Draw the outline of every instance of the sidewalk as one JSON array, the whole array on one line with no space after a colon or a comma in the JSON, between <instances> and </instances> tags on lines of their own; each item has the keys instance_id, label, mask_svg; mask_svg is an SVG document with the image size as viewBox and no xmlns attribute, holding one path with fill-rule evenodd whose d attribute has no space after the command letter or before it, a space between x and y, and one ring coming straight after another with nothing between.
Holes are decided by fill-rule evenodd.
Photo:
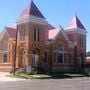
<instances>
[{"instance_id":1,"label":"sidewalk","mask_svg":"<svg viewBox=\"0 0 90 90\"><path fill-rule=\"evenodd\" d=\"M11 75L7 72L0 72L0 82L4 82L13 81L19 81L24 80L26 79L14 78L9 77L6 75Z\"/></svg>"}]
</instances>

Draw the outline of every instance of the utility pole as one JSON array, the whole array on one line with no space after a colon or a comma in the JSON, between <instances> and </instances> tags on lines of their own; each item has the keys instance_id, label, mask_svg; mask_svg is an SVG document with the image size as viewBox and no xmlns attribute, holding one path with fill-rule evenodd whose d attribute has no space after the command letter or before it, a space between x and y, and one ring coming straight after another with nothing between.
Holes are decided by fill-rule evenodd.
<instances>
[{"instance_id":1,"label":"utility pole","mask_svg":"<svg viewBox=\"0 0 90 90\"><path fill-rule=\"evenodd\" d=\"M16 58L17 46L17 39L18 31L18 27L17 25L16 34L16 38L14 48L15 52L14 50L14 59L13 70L13 74L15 77L16 65Z\"/></svg>"}]
</instances>

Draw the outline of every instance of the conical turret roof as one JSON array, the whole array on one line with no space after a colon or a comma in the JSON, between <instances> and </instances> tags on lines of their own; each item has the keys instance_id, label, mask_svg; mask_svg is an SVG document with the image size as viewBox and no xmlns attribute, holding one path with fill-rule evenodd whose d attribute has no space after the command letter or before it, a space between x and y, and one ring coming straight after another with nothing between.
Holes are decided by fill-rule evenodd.
<instances>
[{"instance_id":1,"label":"conical turret roof","mask_svg":"<svg viewBox=\"0 0 90 90\"><path fill-rule=\"evenodd\" d=\"M28 15L32 15L37 17L44 18L43 14L42 14L33 1L34 0L31 0L30 4L27 6L21 14L20 17Z\"/></svg>"},{"instance_id":2,"label":"conical turret roof","mask_svg":"<svg viewBox=\"0 0 90 90\"><path fill-rule=\"evenodd\" d=\"M70 28L68 29L73 28L80 28L85 30L85 27L84 26L76 15L75 15L69 24L67 28Z\"/></svg>"}]
</instances>

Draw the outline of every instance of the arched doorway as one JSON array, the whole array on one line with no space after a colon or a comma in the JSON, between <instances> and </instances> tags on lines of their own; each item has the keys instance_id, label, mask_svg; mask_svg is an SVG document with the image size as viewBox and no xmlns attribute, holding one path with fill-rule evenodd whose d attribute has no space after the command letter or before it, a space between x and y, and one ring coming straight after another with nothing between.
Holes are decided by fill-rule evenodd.
<instances>
[{"instance_id":1,"label":"arched doorway","mask_svg":"<svg viewBox=\"0 0 90 90\"><path fill-rule=\"evenodd\" d=\"M34 64L36 59L39 59L38 60L39 63L40 61L40 50L36 48L32 50L32 64ZM37 55L37 58L36 57Z\"/></svg>"},{"instance_id":2,"label":"arched doorway","mask_svg":"<svg viewBox=\"0 0 90 90\"><path fill-rule=\"evenodd\" d=\"M64 63L64 46L65 45L62 44L58 45L58 46L55 51L55 63Z\"/></svg>"},{"instance_id":3,"label":"arched doorway","mask_svg":"<svg viewBox=\"0 0 90 90\"><path fill-rule=\"evenodd\" d=\"M37 48L36 48L32 50L32 73L37 73L41 66L41 54L39 49Z\"/></svg>"},{"instance_id":4,"label":"arched doorway","mask_svg":"<svg viewBox=\"0 0 90 90\"><path fill-rule=\"evenodd\" d=\"M24 49L21 49L19 52L19 67L25 67L25 53Z\"/></svg>"}]
</instances>

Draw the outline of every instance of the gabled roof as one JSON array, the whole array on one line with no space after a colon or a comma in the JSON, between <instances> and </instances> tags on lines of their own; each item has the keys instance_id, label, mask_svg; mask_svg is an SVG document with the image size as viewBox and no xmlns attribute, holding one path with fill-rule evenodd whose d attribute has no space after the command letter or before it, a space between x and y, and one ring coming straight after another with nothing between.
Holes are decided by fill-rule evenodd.
<instances>
[{"instance_id":1,"label":"gabled roof","mask_svg":"<svg viewBox=\"0 0 90 90\"><path fill-rule=\"evenodd\" d=\"M67 28L71 29L74 28L80 28L86 30L85 28L77 16L75 15L69 24Z\"/></svg>"},{"instance_id":2,"label":"gabled roof","mask_svg":"<svg viewBox=\"0 0 90 90\"><path fill-rule=\"evenodd\" d=\"M71 41L70 40L68 36L64 30L62 29L64 28L55 28L57 29L49 30L49 39L55 39L53 38L57 37L57 36L61 31L67 41Z\"/></svg>"},{"instance_id":3,"label":"gabled roof","mask_svg":"<svg viewBox=\"0 0 90 90\"><path fill-rule=\"evenodd\" d=\"M9 27L5 27L6 30L10 37L11 38L16 38L16 29Z\"/></svg>"},{"instance_id":4,"label":"gabled roof","mask_svg":"<svg viewBox=\"0 0 90 90\"><path fill-rule=\"evenodd\" d=\"M50 40L55 38L55 37L59 32L60 31L57 27L56 29L49 30L49 38L47 39L51 39Z\"/></svg>"},{"instance_id":5,"label":"gabled roof","mask_svg":"<svg viewBox=\"0 0 90 90\"><path fill-rule=\"evenodd\" d=\"M49 38L47 39L52 40L54 41L56 37L59 37L59 33L62 33L65 39L68 43L69 47L73 48L73 43L72 42L65 31L64 32L63 28L56 28L58 29L49 30Z\"/></svg>"},{"instance_id":6,"label":"gabled roof","mask_svg":"<svg viewBox=\"0 0 90 90\"><path fill-rule=\"evenodd\" d=\"M20 17L28 15L32 15L37 17L44 18L44 16L43 15L34 3L33 0L31 0L31 2L25 9L21 14Z\"/></svg>"},{"instance_id":7,"label":"gabled roof","mask_svg":"<svg viewBox=\"0 0 90 90\"><path fill-rule=\"evenodd\" d=\"M49 23L47 21L46 26L46 30L51 30L55 29L55 27Z\"/></svg>"}]
</instances>

